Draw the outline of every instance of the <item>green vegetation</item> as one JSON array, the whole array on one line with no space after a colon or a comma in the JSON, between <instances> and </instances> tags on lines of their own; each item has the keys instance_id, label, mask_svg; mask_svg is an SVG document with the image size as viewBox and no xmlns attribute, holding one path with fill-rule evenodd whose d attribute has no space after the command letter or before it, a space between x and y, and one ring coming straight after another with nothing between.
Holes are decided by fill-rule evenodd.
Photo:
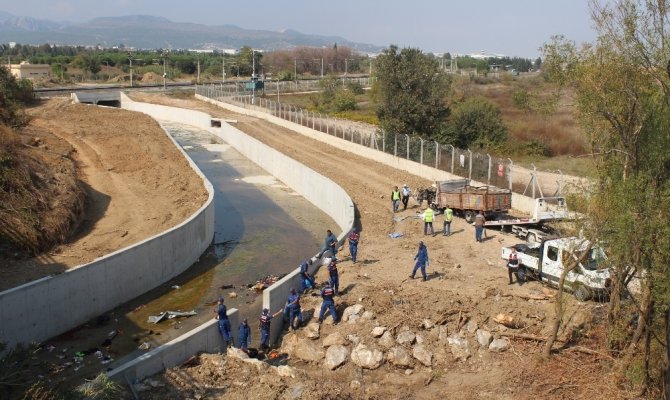
<instances>
[{"instance_id":1,"label":"green vegetation","mask_svg":"<svg viewBox=\"0 0 670 400\"><path fill-rule=\"evenodd\" d=\"M457 147L462 148L480 148L493 149L505 142L507 135L507 129L502 120L500 109L494 104L485 98L479 97L470 97L455 105L448 124L444 142L452 144Z\"/></svg>"},{"instance_id":2,"label":"green vegetation","mask_svg":"<svg viewBox=\"0 0 670 400\"><path fill-rule=\"evenodd\" d=\"M450 90L451 81L448 75L439 72L439 64L433 59L425 55L418 49L406 48L400 50L395 46L390 46L375 60L376 79L373 89L373 98L377 106L377 114L380 123L380 127L388 132L399 134L416 135L431 139L439 137L446 127L446 120L450 111L446 100Z\"/></svg>"},{"instance_id":3,"label":"green vegetation","mask_svg":"<svg viewBox=\"0 0 670 400\"><path fill-rule=\"evenodd\" d=\"M33 99L32 83L28 79L16 80L4 66L0 66L0 123L13 127L24 126L27 122L27 118L23 110L24 105Z\"/></svg>"},{"instance_id":4,"label":"green vegetation","mask_svg":"<svg viewBox=\"0 0 670 400\"><path fill-rule=\"evenodd\" d=\"M556 37L545 47L547 78L557 83L560 88L570 87L575 93L580 120L597 155L597 184L589 205L590 223L586 232L589 237L602 241L607 247L613 285L607 320L608 336L606 346L616 356L617 374L641 395L660 398L661 388L666 395L670 389L670 369L667 339L670 335L670 227L667 222L670 217L670 124L670 74L667 49L667 39L670 29L667 23L656 23L670 19L670 10L661 3L632 0L618 0L602 5L596 2L592 5L595 25L600 35L595 44L579 48L562 37ZM634 293L631 301L624 296L628 282L638 278L640 289Z\"/></svg>"}]
</instances>

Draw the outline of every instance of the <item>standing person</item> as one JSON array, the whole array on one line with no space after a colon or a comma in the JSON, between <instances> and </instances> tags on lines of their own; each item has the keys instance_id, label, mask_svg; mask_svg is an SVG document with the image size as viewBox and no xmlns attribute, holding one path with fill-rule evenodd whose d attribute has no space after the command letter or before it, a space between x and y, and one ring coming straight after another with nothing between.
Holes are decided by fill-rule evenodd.
<instances>
[{"instance_id":1,"label":"standing person","mask_svg":"<svg viewBox=\"0 0 670 400\"><path fill-rule=\"evenodd\" d=\"M474 224L475 226L476 241L481 243L482 241L482 235L484 228L485 218L482 212L483 211L478 211L478 214L476 215Z\"/></svg>"},{"instance_id":2,"label":"standing person","mask_svg":"<svg viewBox=\"0 0 670 400\"><path fill-rule=\"evenodd\" d=\"M259 321L260 339L260 343L259 348L262 350L269 348L269 339L271 323L271 320L283 311L280 310L274 314L270 314L270 309L264 308L260 317Z\"/></svg>"},{"instance_id":3,"label":"standing person","mask_svg":"<svg viewBox=\"0 0 670 400\"><path fill-rule=\"evenodd\" d=\"M244 351L247 351L251 338L251 331L246 318L239 324L238 332L239 348Z\"/></svg>"},{"instance_id":4,"label":"standing person","mask_svg":"<svg viewBox=\"0 0 670 400\"><path fill-rule=\"evenodd\" d=\"M397 186L396 185L392 191L391 196L392 204L394 213L398 212L399 204L401 199L401 195L399 190Z\"/></svg>"},{"instance_id":5,"label":"standing person","mask_svg":"<svg viewBox=\"0 0 670 400\"><path fill-rule=\"evenodd\" d=\"M335 292L328 282L325 287L322 289L321 294L322 299L323 299L319 315L318 322L322 324L326 310L330 310L330 313L333 319L333 323L337 324L339 321L333 297Z\"/></svg>"},{"instance_id":6,"label":"standing person","mask_svg":"<svg viewBox=\"0 0 670 400\"><path fill-rule=\"evenodd\" d=\"M226 343L226 347L232 347L232 339L230 323L227 314L227 309L224 303L224 297L219 297L218 301L218 305L215 318L219 321L218 324L220 333Z\"/></svg>"},{"instance_id":7,"label":"standing person","mask_svg":"<svg viewBox=\"0 0 670 400\"><path fill-rule=\"evenodd\" d=\"M294 288L290 288L290 293L288 297L286 307L284 313L288 314L289 320L289 324L292 330L295 331L299 328L302 323L302 316L300 302L300 296ZM297 318L297 324L294 322Z\"/></svg>"},{"instance_id":8,"label":"standing person","mask_svg":"<svg viewBox=\"0 0 670 400\"><path fill-rule=\"evenodd\" d=\"M339 296L339 273L337 269L337 266L336 261L332 260L328 267L329 277L329 282L328 282L330 287L333 288L334 292L335 295Z\"/></svg>"},{"instance_id":9,"label":"standing person","mask_svg":"<svg viewBox=\"0 0 670 400\"><path fill-rule=\"evenodd\" d=\"M325 239L324 240L324 246L318 256L320 259L326 251L330 250L332 258L336 260L337 246L337 237L333 234L331 230L327 230Z\"/></svg>"},{"instance_id":10,"label":"standing person","mask_svg":"<svg viewBox=\"0 0 670 400\"><path fill-rule=\"evenodd\" d=\"M358 229L354 227L348 237L349 243L349 247L351 258L353 263L356 263L357 257L357 247L360 239L360 235L357 230Z\"/></svg>"},{"instance_id":11,"label":"standing person","mask_svg":"<svg viewBox=\"0 0 670 400\"><path fill-rule=\"evenodd\" d=\"M414 259L416 263L413 270L411 275L409 277L413 280L418 269L421 269L422 277L425 282L427 278L426 273L426 266L429 265L429 261L427 249L423 241L420 241L418 251Z\"/></svg>"},{"instance_id":12,"label":"standing person","mask_svg":"<svg viewBox=\"0 0 670 400\"><path fill-rule=\"evenodd\" d=\"M523 284L524 278L519 262L518 257L518 252L517 254L516 249L513 245L511 248L511 252L509 256L507 265L508 269L508 276L510 285L514 283L513 280L513 275L517 275L517 282L521 285Z\"/></svg>"},{"instance_id":13,"label":"standing person","mask_svg":"<svg viewBox=\"0 0 670 400\"><path fill-rule=\"evenodd\" d=\"M402 196L403 210L406 210L407 208L409 198L411 194L411 191L408 185L406 184L404 184L402 190Z\"/></svg>"},{"instance_id":14,"label":"standing person","mask_svg":"<svg viewBox=\"0 0 670 400\"><path fill-rule=\"evenodd\" d=\"M427 231L428 227L430 227L431 235L434 235L433 223L434 215L434 210L430 207L430 203L429 206L424 212L422 218L423 216L424 222L424 236L427 235Z\"/></svg>"},{"instance_id":15,"label":"standing person","mask_svg":"<svg viewBox=\"0 0 670 400\"><path fill-rule=\"evenodd\" d=\"M446 236L450 236L451 232L450 231L450 226L453 219L453 211L450 207L446 206L448 207L444 210L444 216L443 235Z\"/></svg>"}]
</instances>

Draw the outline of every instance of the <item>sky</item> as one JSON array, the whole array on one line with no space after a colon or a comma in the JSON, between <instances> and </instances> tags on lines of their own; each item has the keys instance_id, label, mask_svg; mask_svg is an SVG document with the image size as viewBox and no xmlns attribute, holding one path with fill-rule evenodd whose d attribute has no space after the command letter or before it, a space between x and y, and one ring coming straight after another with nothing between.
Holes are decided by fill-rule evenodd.
<instances>
[{"instance_id":1,"label":"sky","mask_svg":"<svg viewBox=\"0 0 670 400\"><path fill-rule=\"evenodd\" d=\"M427 52L446 52L468 54L482 51L507 55L534 58L541 53L537 50L554 35L561 34L578 43L595 40L589 13L588 0L363 0L340 0L326 3L312 0L256 0L252 2L221 0L48 0L0 0L0 10L14 15L59 21L85 22L98 17L105 17L143 14L164 17L175 22L185 22L213 25L233 24L246 29L259 29L275 31L291 29L307 34L334 35L356 42L385 46L393 44L403 47L415 47Z\"/></svg>"}]
</instances>

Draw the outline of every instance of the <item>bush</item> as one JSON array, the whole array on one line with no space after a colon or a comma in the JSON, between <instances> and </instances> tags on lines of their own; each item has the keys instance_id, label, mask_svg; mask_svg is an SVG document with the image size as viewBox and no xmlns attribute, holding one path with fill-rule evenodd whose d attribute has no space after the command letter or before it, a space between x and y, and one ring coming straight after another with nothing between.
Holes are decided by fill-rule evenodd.
<instances>
[{"instance_id":1,"label":"bush","mask_svg":"<svg viewBox=\"0 0 670 400\"><path fill-rule=\"evenodd\" d=\"M8 125L12 127L18 127L27 124L28 119L23 110L25 104L33 100L34 96L32 83L28 79L17 80L4 66L0 66L0 122Z\"/></svg>"},{"instance_id":2,"label":"bush","mask_svg":"<svg viewBox=\"0 0 670 400\"><path fill-rule=\"evenodd\" d=\"M364 93L365 92L363 87L360 83L355 81L352 81L347 84L347 89L353 93L355 95L360 95Z\"/></svg>"},{"instance_id":3,"label":"bush","mask_svg":"<svg viewBox=\"0 0 670 400\"><path fill-rule=\"evenodd\" d=\"M336 91L332 104L333 109L337 112L356 110L356 100L355 96L351 91L344 89L340 89Z\"/></svg>"},{"instance_id":4,"label":"bush","mask_svg":"<svg viewBox=\"0 0 670 400\"><path fill-rule=\"evenodd\" d=\"M507 137L507 129L502 120L500 109L494 104L486 99L479 97L472 97L454 106L454 110L448 121L446 133L447 141L454 146L461 148L482 147L487 148L499 146L504 143Z\"/></svg>"}]
</instances>

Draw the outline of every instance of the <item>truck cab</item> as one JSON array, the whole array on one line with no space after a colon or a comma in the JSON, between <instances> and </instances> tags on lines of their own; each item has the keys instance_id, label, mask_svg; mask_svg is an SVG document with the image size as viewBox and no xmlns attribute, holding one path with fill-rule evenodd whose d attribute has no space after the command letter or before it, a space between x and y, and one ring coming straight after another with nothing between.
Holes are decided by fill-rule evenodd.
<instances>
[{"instance_id":1,"label":"truck cab","mask_svg":"<svg viewBox=\"0 0 670 400\"><path fill-rule=\"evenodd\" d=\"M544 281L553 286L557 286L562 273L569 264L584 257L583 261L578 263L577 267L567 273L564 287L573 292L576 298L581 301L587 300L591 298L606 298L610 287L610 277L609 270L606 266L606 255L600 246L591 246L587 240L574 237L562 238L545 240L538 244L523 245L523 244L515 245L520 263L526 270L527 274L534 276L538 280ZM511 251L511 247L502 247L501 257L507 260Z\"/></svg>"}]
</instances>

